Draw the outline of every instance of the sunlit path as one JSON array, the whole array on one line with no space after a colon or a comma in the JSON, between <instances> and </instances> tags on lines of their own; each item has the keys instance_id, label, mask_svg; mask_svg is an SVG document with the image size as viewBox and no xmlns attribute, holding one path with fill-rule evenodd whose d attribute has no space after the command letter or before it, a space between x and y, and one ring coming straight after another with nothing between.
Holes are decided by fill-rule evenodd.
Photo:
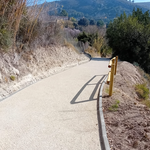
<instances>
[{"instance_id":1,"label":"sunlit path","mask_svg":"<svg viewBox=\"0 0 150 150\"><path fill-rule=\"evenodd\" d=\"M99 86L108 72L108 59L96 58L85 64L72 68L68 70L52 76L37 83L0 102L0 150L100 150L99 133L98 127L97 112L97 97Z\"/></svg>"}]
</instances>

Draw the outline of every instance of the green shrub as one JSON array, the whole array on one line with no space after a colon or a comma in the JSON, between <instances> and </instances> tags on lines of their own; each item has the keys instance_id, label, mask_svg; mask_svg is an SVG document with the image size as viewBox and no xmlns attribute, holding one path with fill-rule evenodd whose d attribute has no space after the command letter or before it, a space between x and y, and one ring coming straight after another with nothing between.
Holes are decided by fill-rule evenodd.
<instances>
[{"instance_id":1,"label":"green shrub","mask_svg":"<svg viewBox=\"0 0 150 150\"><path fill-rule=\"evenodd\" d=\"M10 78L13 82L15 80L15 76L10 76Z\"/></svg>"},{"instance_id":2,"label":"green shrub","mask_svg":"<svg viewBox=\"0 0 150 150\"><path fill-rule=\"evenodd\" d=\"M12 44L12 34L10 30L8 30L8 26L5 18L0 18L0 50L1 48L4 49L9 48Z\"/></svg>"},{"instance_id":3,"label":"green shrub","mask_svg":"<svg viewBox=\"0 0 150 150\"><path fill-rule=\"evenodd\" d=\"M148 89L146 84L137 84L135 87L135 89L138 95L141 99L147 100L149 97L149 89Z\"/></svg>"},{"instance_id":4,"label":"green shrub","mask_svg":"<svg viewBox=\"0 0 150 150\"><path fill-rule=\"evenodd\" d=\"M120 101L118 100L116 100L114 104L107 109L110 111L117 111L119 107Z\"/></svg>"}]
</instances>

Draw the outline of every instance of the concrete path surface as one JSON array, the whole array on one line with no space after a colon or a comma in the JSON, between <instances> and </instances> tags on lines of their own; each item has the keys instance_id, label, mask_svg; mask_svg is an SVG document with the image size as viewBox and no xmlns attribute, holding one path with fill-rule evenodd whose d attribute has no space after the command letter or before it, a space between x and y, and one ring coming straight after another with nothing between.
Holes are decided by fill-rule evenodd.
<instances>
[{"instance_id":1,"label":"concrete path surface","mask_svg":"<svg viewBox=\"0 0 150 150\"><path fill-rule=\"evenodd\" d=\"M101 150L100 145L98 125L97 112L97 97L99 85L102 81L104 77L108 72L108 59L98 58L93 58L90 62L74 67L45 79L40 81L35 84L28 87L14 95L0 102L0 150Z\"/></svg>"}]
</instances>

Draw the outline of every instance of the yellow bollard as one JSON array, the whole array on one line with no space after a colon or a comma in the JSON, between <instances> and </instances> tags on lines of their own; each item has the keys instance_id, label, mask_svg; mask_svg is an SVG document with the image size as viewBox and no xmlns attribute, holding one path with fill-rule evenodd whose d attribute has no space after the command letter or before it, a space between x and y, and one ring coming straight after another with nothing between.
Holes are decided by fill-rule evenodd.
<instances>
[{"instance_id":1,"label":"yellow bollard","mask_svg":"<svg viewBox=\"0 0 150 150\"><path fill-rule=\"evenodd\" d=\"M118 57L119 56L116 56L115 69L115 74L116 76L117 69Z\"/></svg>"},{"instance_id":2,"label":"yellow bollard","mask_svg":"<svg viewBox=\"0 0 150 150\"><path fill-rule=\"evenodd\" d=\"M115 69L115 59L112 59L111 72L110 82L109 91L109 96L112 96L113 90L114 77Z\"/></svg>"},{"instance_id":3,"label":"yellow bollard","mask_svg":"<svg viewBox=\"0 0 150 150\"><path fill-rule=\"evenodd\" d=\"M109 84L110 83L111 71L109 71L108 75L107 84Z\"/></svg>"}]
</instances>

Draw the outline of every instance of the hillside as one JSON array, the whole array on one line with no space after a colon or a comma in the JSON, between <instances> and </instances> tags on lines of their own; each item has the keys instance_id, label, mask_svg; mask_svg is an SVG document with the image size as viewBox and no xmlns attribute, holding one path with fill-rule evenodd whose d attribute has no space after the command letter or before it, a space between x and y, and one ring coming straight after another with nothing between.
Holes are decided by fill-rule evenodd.
<instances>
[{"instance_id":1,"label":"hillside","mask_svg":"<svg viewBox=\"0 0 150 150\"><path fill-rule=\"evenodd\" d=\"M107 134L108 132L107 137L109 141L110 146L112 150L150 150L150 108L150 104L149 100L144 100L140 98L139 92L135 89L136 85L141 85L141 84L146 82L147 84L147 81L143 76L139 70L140 69L127 62L123 61L118 63L117 73L115 77L113 95L110 97L108 96L109 86L105 84L103 91L103 100L102 98L103 105L103 109L106 126ZM141 88L140 91L142 91Z\"/></svg>"},{"instance_id":2,"label":"hillside","mask_svg":"<svg viewBox=\"0 0 150 150\"><path fill-rule=\"evenodd\" d=\"M126 1L126 0L88 0L89 1L84 0L80 1L81 0L61 0L60 2L46 3L47 6L52 6L57 8L58 12L59 12L63 9L65 9L69 14L69 16L77 18L84 17L90 18L88 19L93 18L97 20L99 19L103 19L106 23L107 22L113 19L117 16L118 16L125 11L127 14L131 13L134 7L144 8L143 9L143 11L146 11L147 9L144 5L140 6L140 4L131 3ZM48 13L51 13L53 9L51 7L51 11Z\"/></svg>"},{"instance_id":3,"label":"hillside","mask_svg":"<svg viewBox=\"0 0 150 150\"><path fill-rule=\"evenodd\" d=\"M0 100L1 100L18 91L42 79L50 76L71 67L79 64L86 61L89 61L89 58L82 54L77 53L76 51L68 47L64 46L56 45L58 46L51 45L51 47L46 48L42 47L35 49L37 50L32 51L29 50L21 54L17 53L13 54L11 52L9 53L0 53L0 70L1 68L0 75Z\"/></svg>"}]
</instances>

